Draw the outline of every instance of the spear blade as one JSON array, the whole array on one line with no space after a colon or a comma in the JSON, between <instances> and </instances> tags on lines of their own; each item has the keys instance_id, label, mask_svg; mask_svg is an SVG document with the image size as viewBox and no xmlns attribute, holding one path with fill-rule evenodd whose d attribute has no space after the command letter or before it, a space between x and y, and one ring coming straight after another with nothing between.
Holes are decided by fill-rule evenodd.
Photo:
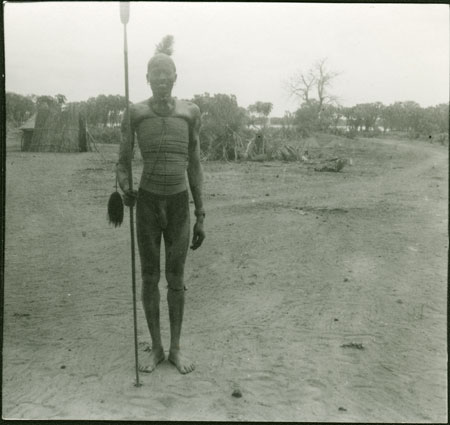
<instances>
[{"instance_id":1,"label":"spear blade","mask_svg":"<svg viewBox=\"0 0 450 425\"><path fill-rule=\"evenodd\" d=\"M129 20L129 15L130 9L129 2L120 2L120 18L123 25L127 24Z\"/></svg>"}]
</instances>

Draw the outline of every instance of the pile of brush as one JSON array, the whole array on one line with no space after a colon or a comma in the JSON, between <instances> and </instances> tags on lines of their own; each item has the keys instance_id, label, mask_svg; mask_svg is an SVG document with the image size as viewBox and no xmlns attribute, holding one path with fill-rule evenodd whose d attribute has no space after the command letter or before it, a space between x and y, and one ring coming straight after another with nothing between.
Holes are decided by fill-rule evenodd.
<instances>
[{"instance_id":1,"label":"pile of brush","mask_svg":"<svg viewBox=\"0 0 450 425\"><path fill-rule=\"evenodd\" d=\"M339 172L343 169L345 165L352 165L352 161L351 159L343 158L334 158L326 160L323 164L322 164L314 168L315 171L324 172Z\"/></svg>"}]
</instances>

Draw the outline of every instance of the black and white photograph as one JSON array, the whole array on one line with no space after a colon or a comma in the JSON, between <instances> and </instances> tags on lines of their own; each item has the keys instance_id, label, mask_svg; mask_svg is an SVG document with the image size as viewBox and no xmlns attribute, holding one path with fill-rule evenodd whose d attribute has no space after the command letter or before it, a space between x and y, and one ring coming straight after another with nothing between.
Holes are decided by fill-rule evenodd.
<instances>
[{"instance_id":1,"label":"black and white photograph","mask_svg":"<svg viewBox=\"0 0 450 425\"><path fill-rule=\"evenodd\" d=\"M448 268L450 13L446 3L163 2L4 1L3 6L4 66L3 166L2 369L1 402L3 420L204 421L243 422L448 423L447 338Z\"/></svg>"}]
</instances>

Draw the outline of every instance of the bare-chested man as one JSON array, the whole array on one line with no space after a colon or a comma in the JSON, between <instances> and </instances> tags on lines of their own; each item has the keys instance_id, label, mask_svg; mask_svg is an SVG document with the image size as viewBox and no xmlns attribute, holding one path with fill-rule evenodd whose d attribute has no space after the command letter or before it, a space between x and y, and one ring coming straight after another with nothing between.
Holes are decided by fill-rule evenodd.
<instances>
[{"instance_id":1,"label":"bare-chested man","mask_svg":"<svg viewBox=\"0 0 450 425\"><path fill-rule=\"evenodd\" d=\"M165 359L160 330L160 294L158 285L160 278L160 255L161 237L164 236L165 254L165 274L168 285L167 299L169 308L170 328L170 349L168 358L182 374L192 372L196 366L180 352L180 338L184 307L185 288L183 279L185 262L189 244L190 223L189 212L189 199L186 180L186 171L195 207L196 222L193 229L192 250L199 248L205 237L203 226L205 214L202 201L202 188L203 176L200 161L199 131L200 125L200 110L195 104L178 100L172 96L172 89L177 77L175 65L170 56L159 53L150 59L146 76L153 94L150 99L130 106L130 117L132 140L128 137L127 116L122 123L122 139L117 170L119 184L124 193L124 203L129 206L134 204L137 197L136 214L137 238L141 262L142 284L142 301L152 342L152 349L148 357L142 360L139 366L141 371L150 372ZM138 192L130 191L129 180L134 139L136 134L144 165Z\"/></svg>"}]
</instances>

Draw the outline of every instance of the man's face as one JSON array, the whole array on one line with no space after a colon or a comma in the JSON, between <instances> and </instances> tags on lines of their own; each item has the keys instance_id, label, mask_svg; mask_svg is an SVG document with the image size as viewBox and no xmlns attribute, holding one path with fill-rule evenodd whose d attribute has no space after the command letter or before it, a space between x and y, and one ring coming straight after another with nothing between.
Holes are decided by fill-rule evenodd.
<instances>
[{"instance_id":1,"label":"man's face","mask_svg":"<svg viewBox=\"0 0 450 425\"><path fill-rule=\"evenodd\" d=\"M173 86L176 80L177 76L173 68L170 64L161 61L152 65L147 74L147 79L150 84L152 92L154 97L161 100L170 98Z\"/></svg>"}]
</instances>

